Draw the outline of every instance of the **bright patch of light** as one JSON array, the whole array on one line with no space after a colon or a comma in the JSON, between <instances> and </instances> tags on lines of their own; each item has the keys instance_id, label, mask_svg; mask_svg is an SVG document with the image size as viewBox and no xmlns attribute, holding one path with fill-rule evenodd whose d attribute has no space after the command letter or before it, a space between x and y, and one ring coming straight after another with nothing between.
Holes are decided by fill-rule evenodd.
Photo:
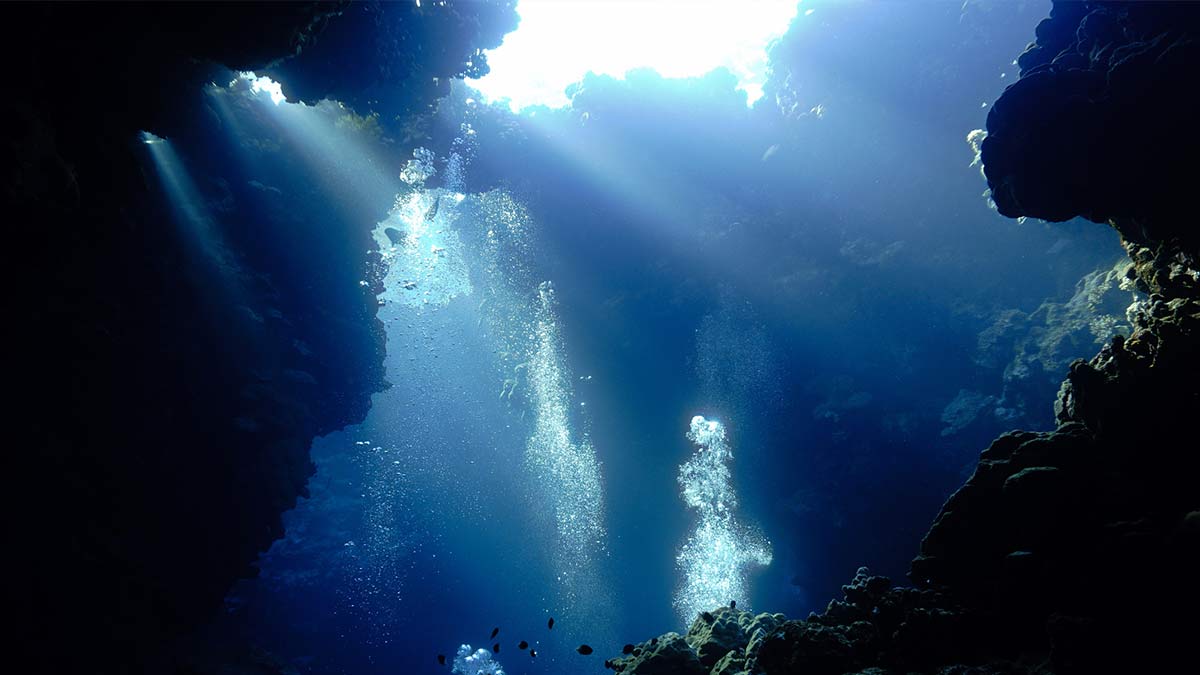
<instances>
[{"instance_id":1,"label":"bright patch of light","mask_svg":"<svg viewBox=\"0 0 1200 675\"><path fill-rule=\"evenodd\" d=\"M453 225L457 217L455 208L461 200L454 194L440 188L431 190L417 190L406 196L398 198L386 219L378 223L372 234L386 268L380 300L415 307L429 306L436 307L444 306L457 297L471 295L473 289L463 244Z\"/></svg>"},{"instance_id":2,"label":"bright patch of light","mask_svg":"<svg viewBox=\"0 0 1200 675\"><path fill-rule=\"evenodd\" d=\"M218 222L214 219L207 200L196 184L171 142L148 131L141 131L138 135L157 171L161 186L169 200L176 223L189 241L189 251L200 253L198 260L209 266L226 291L232 293L237 291L239 273L238 266L222 241Z\"/></svg>"},{"instance_id":3,"label":"bright patch of light","mask_svg":"<svg viewBox=\"0 0 1200 675\"><path fill-rule=\"evenodd\" d=\"M631 69L649 67L670 78L696 77L723 66L735 74L750 103L760 98L766 77L768 44L786 31L797 10L797 0L756 0L749 2L706 0L650 0L643 2L600 0L520 0L518 10L522 20L517 30L507 36L501 47L487 54L491 73L472 84L490 100L509 99L513 110L540 104L558 108L567 104L564 89L589 71L621 78Z\"/></svg>"},{"instance_id":4,"label":"bright patch of light","mask_svg":"<svg viewBox=\"0 0 1200 675\"><path fill-rule=\"evenodd\" d=\"M276 82L265 76L258 76L253 72L243 72L239 75L250 83L251 91L256 94L263 92L267 93L274 104L277 105L286 100L280 83Z\"/></svg>"},{"instance_id":5,"label":"bright patch of light","mask_svg":"<svg viewBox=\"0 0 1200 675\"><path fill-rule=\"evenodd\" d=\"M695 415L691 422L687 438L697 445L696 453L680 468L679 481L684 501L698 512L698 524L680 551L676 561L685 577L675 596L674 606L686 626L698 613L727 605L730 600L737 600L745 606L748 594L747 571L749 567L769 565L772 561L771 544L751 529L738 524L735 518L736 500L728 464L732 458L724 427L720 422Z\"/></svg>"},{"instance_id":6,"label":"bright patch of light","mask_svg":"<svg viewBox=\"0 0 1200 675\"><path fill-rule=\"evenodd\" d=\"M473 651L471 646L467 644L462 644L459 649L453 663L451 672L457 675L504 675L504 670L491 652L483 648Z\"/></svg>"}]
</instances>

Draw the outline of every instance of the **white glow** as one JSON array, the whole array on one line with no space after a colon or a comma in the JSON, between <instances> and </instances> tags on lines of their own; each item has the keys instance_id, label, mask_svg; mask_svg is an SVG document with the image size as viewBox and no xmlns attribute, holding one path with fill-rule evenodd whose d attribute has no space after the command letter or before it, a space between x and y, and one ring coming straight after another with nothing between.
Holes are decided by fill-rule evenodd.
<instances>
[{"instance_id":1,"label":"white glow","mask_svg":"<svg viewBox=\"0 0 1200 675\"><path fill-rule=\"evenodd\" d=\"M471 295L473 291L463 243L453 226L457 216L455 208L460 201L455 194L439 188L431 190L416 190L397 199L387 218L378 223L372 234L386 268L380 300L412 307L439 307L447 305L456 297Z\"/></svg>"},{"instance_id":2,"label":"white glow","mask_svg":"<svg viewBox=\"0 0 1200 675\"><path fill-rule=\"evenodd\" d=\"M676 558L684 577L675 597L675 607L685 626L699 613L727 605L731 599L747 605L748 587L747 570L752 567L769 565L772 561L771 544L753 530L737 523L734 513L737 505L729 468L732 457L724 426L720 422L695 415L691 422L687 438L697 445L696 453L681 467L678 479L684 501L699 513L696 527Z\"/></svg>"},{"instance_id":3,"label":"white glow","mask_svg":"<svg viewBox=\"0 0 1200 675\"><path fill-rule=\"evenodd\" d=\"M240 76L250 83L251 91L256 94L262 92L266 92L272 101L276 106L287 99L282 91L282 87L280 83L276 82L265 76L258 76L253 72L241 72Z\"/></svg>"},{"instance_id":4,"label":"white glow","mask_svg":"<svg viewBox=\"0 0 1200 675\"><path fill-rule=\"evenodd\" d=\"M472 84L493 102L508 97L514 110L541 104L559 108L567 103L564 89L589 71L622 78L627 71L648 66L668 78L699 76L723 65L736 75L750 103L761 97L766 75L768 43L782 35L797 12L797 0L755 0L744 2L709 0L520 0L517 8L522 20L517 30L506 37L502 47L487 53L492 72Z\"/></svg>"},{"instance_id":5,"label":"white glow","mask_svg":"<svg viewBox=\"0 0 1200 675\"><path fill-rule=\"evenodd\" d=\"M462 644L455 657L451 672L456 675L505 675L503 668L495 659L490 651L483 648L473 651L471 646L467 644Z\"/></svg>"}]
</instances>

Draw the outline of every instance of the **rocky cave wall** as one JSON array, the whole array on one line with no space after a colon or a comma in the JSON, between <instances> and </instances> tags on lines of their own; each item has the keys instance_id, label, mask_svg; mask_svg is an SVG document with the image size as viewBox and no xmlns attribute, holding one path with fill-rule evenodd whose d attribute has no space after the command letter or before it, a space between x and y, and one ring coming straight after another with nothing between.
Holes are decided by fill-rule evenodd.
<instances>
[{"instance_id":1,"label":"rocky cave wall","mask_svg":"<svg viewBox=\"0 0 1200 675\"><path fill-rule=\"evenodd\" d=\"M18 429L10 485L10 556L16 563L12 613L21 619L19 644L38 655L36 671L138 672L152 663L161 644L216 612L227 589L282 532L281 514L305 493L311 439L363 418L372 393L383 389L383 330L375 319L377 282L370 277L370 229L391 205L390 194L358 208L359 224L333 221L339 211L308 196L289 203L292 235L283 245L253 245L271 214L240 209L244 203L204 133L213 123L201 87L234 69L275 73L295 96L312 101L331 94L366 107L365 92L389 89L395 96L390 127L427 112L452 77L487 71L479 50L495 46L516 23L513 1L440 3L422 10L410 3L23 4L3 7L0 45L10 74L0 108L4 206L14 303L11 310L13 423ZM195 242L181 235L136 134L143 129L166 138L184 155L194 156L199 190L228 202L219 220L235 232L228 252L240 292L223 294L212 270L197 262ZM285 186L287 166L262 180Z\"/></svg>"},{"instance_id":2,"label":"rocky cave wall","mask_svg":"<svg viewBox=\"0 0 1200 675\"><path fill-rule=\"evenodd\" d=\"M1005 433L982 452L974 473L941 509L910 568L911 587L895 588L863 567L823 613L801 620L722 607L698 616L685 636L671 633L634 646L631 653L605 663L622 674L699 674L1084 673L1185 672L1196 667L1193 639L1200 626L1194 611L1200 595L1200 499L1196 427L1200 406L1200 269L1189 187L1196 180L1196 136L1188 131L1198 98L1194 74L1200 67L1200 7L1193 3L1057 2L1019 62L1023 75L993 104L981 156L992 196L1003 215L1061 221L1080 215L1115 228L1129 254L1128 281L1148 297L1130 309L1130 334L1114 337L1093 359L1072 363L1055 407L1058 429L1048 433Z\"/></svg>"}]
</instances>

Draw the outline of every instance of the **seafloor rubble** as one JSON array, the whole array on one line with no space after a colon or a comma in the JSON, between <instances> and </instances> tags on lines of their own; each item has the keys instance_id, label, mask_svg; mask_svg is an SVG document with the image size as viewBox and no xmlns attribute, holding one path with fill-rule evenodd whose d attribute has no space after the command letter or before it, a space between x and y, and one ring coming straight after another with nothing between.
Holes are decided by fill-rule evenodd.
<instances>
[{"instance_id":1,"label":"seafloor rubble","mask_svg":"<svg viewBox=\"0 0 1200 675\"><path fill-rule=\"evenodd\" d=\"M1189 672L1199 663L1193 642L1200 626L1195 611L1200 594L1200 502L1197 421L1200 410L1200 278L1195 231L1187 205L1197 168L1177 159L1195 156L1196 136L1177 123L1194 115L1200 8L1186 3L1058 3L1019 62L1023 77L1003 94L989 115L982 160L992 193L1002 213L1061 221L1079 215L1112 225L1121 235L1130 258L1129 281L1149 297L1130 308L1131 333L1115 337L1090 360L1073 362L1055 406L1058 429L1048 433L1009 432L984 449L973 475L948 499L922 542L909 574L912 587L898 587L862 568L823 612L801 620L724 608L700 615L684 636L669 632L605 664L624 674L792 674Z\"/></svg>"}]
</instances>

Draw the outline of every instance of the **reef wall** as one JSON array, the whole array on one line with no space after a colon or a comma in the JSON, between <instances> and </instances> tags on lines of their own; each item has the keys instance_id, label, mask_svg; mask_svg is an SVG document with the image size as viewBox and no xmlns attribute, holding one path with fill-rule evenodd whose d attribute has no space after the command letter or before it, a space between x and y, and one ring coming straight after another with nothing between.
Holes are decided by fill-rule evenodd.
<instances>
[{"instance_id":1,"label":"reef wall","mask_svg":"<svg viewBox=\"0 0 1200 675\"><path fill-rule=\"evenodd\" d=\"M18 428L9 483L9 558L15 562L11 611L20 623L17 644L38 654L36 672L135 672L152 669L161 646L218 610L225 591L282 532L281 513L295 504L313 470L308 452L311 439L363 418L372 393L383 389L383 330L376 320L370 230L391 205L391 194L341 212L305 190L286 167L264 168L248 186L205 134L218 122L202 87L239 69L275 73L301 99L337 95L362 104L371 88L391 88L410 115L428 111L447 79L487 69L478 50L496 46L517 21L512 2L469 2L418 8L412 3L26 4L0 10L0 49L10 73L0 108L4 214L9 227L11 423ZM228 236L219 255L232 282L225 285L173 218L180 205L165 196L137 133L151 130L188 158L199 199ZM271 190L289 201L266 208L248 208L250 189ZM344 49L351 34L358 49Z\"/></svg>"},{"instance_id":2,"label":"reef wall","mask_svg":"<svg viewBox=\"0 0 1200 675\"><path fill-rule=\"evenodd\" d=\"M914 587L898 588L863 568L823 613L801 620L723 608L699 615L686 635L668 634L636 646L632 654L605 663L621 673L789 674L1182 672L1195 667L1194 637L1200 625L1194 611L1200 594L1200 499L1196 424L1200 402L1200 268L1188 186L1196 181L1196 136L1188 131L1198 97L1194 74L1200 66L1200 8L1191 3L1055 2L1050 17L1037 26L1036 39L1019 59L1023 75L993 104L981 156L992 195L1002 214L1058 221L1081 215L1116 228L1132 261L1127 280L1149 297L1129 310L1130 334L1112 338L1093 359L1073 362L1055 405L1058 428L1048 433L1010 432L996 439L981 455L974 473L943 507L923 540L909 575Z\"/></svg>"}]
</instances>

